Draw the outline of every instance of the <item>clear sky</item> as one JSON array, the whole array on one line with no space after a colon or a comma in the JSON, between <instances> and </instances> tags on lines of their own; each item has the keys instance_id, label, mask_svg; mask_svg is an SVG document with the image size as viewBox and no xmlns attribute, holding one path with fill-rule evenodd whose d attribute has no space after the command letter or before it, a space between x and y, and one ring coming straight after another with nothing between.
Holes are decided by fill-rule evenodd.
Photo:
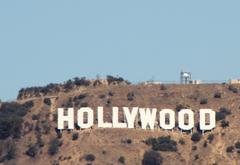
<instances>
[{"instance_id":1,"label":"clear sky","mask_svg":"<svg viewBox=\"0 0 240 165\"><path fill-rule=\"evenodd\" d=\"M187 0L153 0L149 1L135 0L123 0L119 1L107 0L94 0L88 1L74 0L41 0L37 1L29 0L6 0L0 2L0 99L5 100L15 99L20 88L25 87L43 85L52 82L61 82L76 76L85 76L93 79L97 74L104 76L108 74L121 76L133 82L137 82L151 79L169 81L179 81L179 73L181 69L191 71L194 79L213 80L227 80L231 78L240 78L240 1L212 0L205 0L199 1Z\"/></svg>"}]
</instances>

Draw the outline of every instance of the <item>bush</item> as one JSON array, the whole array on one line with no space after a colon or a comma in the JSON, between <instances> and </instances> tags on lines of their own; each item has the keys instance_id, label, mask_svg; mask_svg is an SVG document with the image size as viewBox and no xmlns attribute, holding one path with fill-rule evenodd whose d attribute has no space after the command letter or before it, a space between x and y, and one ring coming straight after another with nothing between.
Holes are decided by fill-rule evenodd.
<instances>
[{"instance_id":1,"label":"bush","mask_svg":"<svg viewBox=\"0 0 240 165\"><path fill-rule=\"evenodd\" d=\"M118 160L119 163L124 164L125 164L125 157L121 156L120 156Z\"/></svg>"},{"instance_id":2,"label":"bush","mask_svg":"<svg viewBox=\"0 0 240 165\"><path fill-rule=\"evenodd\" d=\"M228 87L229 91L232 91L234 93L238 93L238 90L235 86L231 85Z\"/></svg>"},{"instance_id":3,"label":"bush","mask_svg":"<svg viewBox=\"0 0 240 165\"><path fill-rule=\"evenodd\" d=\"M134 99L134 93L133 92L129 92L127 95L128 102L129 101L133 101Z\"/></svg>"},{"instance_id":4,"label":"bush","mask_svg":"<svg viewBox=\"0 0 240 165\"><path fill-rule=\"evenodd\" d=\"M187 109L191 106L187 105L181 104L178 104L175 109L176 109L177 113L178 112L183 109Z\"/></svg>"},{"instance_id":5,"label":"bush","mask_svg":"<svg viewBox=\"0 0 240 165\"><path fill-rule=\"evenodd\" d=\"M226 116L231 114L231 111L228 109L224 107L221 107L219 110L219 112L216 112L216 121L218 121L222 120L226 118Z\"/></svg>"},{"instance_id":6,"label":"bush","mask_svg":"<svg viewBox=\"0 0 240 165\"><path fill-rule=\"evenodd\" d=\"M41 126L44 134L48 134L50 132L51 128L50 122L48 120L44 120L42 121L41 122Z\"/></svg>"},{"instance_id":7,"label":"bush","mask_svg":"<svg viewBox=\"0 0 240 165\"><path fill-rule=\"evenodd\" d=\"M163 161L163 159L161 155L159 155L161 154L155 151L146 151L144 154L143 160L142 161L142 165L161 165Z\"/></svg>"},{"instance_id":8,"label":"bush","mask_svg":"<svg viewBox=\"0 0 240 165\"><path fill-rule=\"evenodd\" d=\"M235 148L240 149L240 142L236 142L235 144Z\"/></svg>"},{"instance_id":9,"label":"bush","mask_svg":"<svg viewBox=\"0 0 240 165\"><path fill-rule=\"evenodd\" d=\"M99 95L100 100L101 99L104 99L106 96L103 94Z\"/></svg>"},{"instance_id":10,"label":"bush","mask_svg":"<svg viewBox=\"0 0 240 165\"><path fill-rule=\"evenodd\" d=\"M48 150L48 154L50 155L54 155L58 152L59 148L60 143L61 144L59 140L56 138L54 140L53 138L50 142Z\"/></svg>"},{"instance_id":11,"label":"bush","mask_svg":"<svg viewBox=\"0 0 240 165\"><path fill-rule=\"evenodd\" d=\"M87 93L82 93L84 94L80 94L77 98L77 99L81 100L85 98L86 96L87 98Z\"/></svg>"},{"instance_id":12,"label":"bush","mask_svg":"<svg viewBox=\"0 0 240 165\"><path fill-rule=\"evenodd\" d=\"M109 96L114 96L114 93L110 91L108 93Z\"/></svg>"},{"instance_id":13,"label":"bush","mask_svg":"<svg viewBox=\"0 0 240 165\"><path fill-rule=\"evenodd\" d=\"M73 141L78 139L78 133L73 133L72 135L72 139Z\"/></svg>"},{"instance_id":14,"label":"bush","mask_svg":"<svg viewBox=\"0 0 240 165\"><path fill-rule=\"evenodd\" d=\"M166 90L167 89L166 85L162 84L160 86L160 90Z\"/></svg>"},{"instance_id":15,"label":"bush","mask_svg":"<svg viewBox=\"0 0 240 165\"><path fill-rule=\"evenodd\" d=\"M95 155L91 154L87 154L86 156L85 154L85 160L88 161L94 161L96 159Z\"/></svg>"},{"instance_id":16,"label":"bush","mask_svg":"<svg viewBox=\"0 0 240 165\"><path fill-rule=\"evenodd\" d=\"M226 150L226 152L231 153L234 151L234 147L232 146L228 146Z\"/></svg>"},{"instance_id":17,"label":"bush","mask_svg":"<svg viewBox=\"0 0 240 165\"><path fill-rule=\"evenodd\" d=\"M39 120L40 116L40 114L33 114L32 116L32 120Z\"/></svg>"},{"instance_id":18,"label":"bush","mask_svg":"<svg viewBox=\"0 0 240 165\"><path fill-rule=\"evenodd\" d=\"M204 141L203 147L207 147L208 144L207 141Z\"/></svg>"},{"instance_id":19,"label":"bush","mask_svg":"<svg viewBox=\"0 0 240 165\"><path fill-rule=\"evenodd\" d=\"M7 145L5 149L7 151L5 156L2 158L4 162L5 159L6 160L10 160L15 158L16 156L16 146L15 142L11 141L7 142Z\"/></svg>"},{"instance_id":20,"label":"bush","mask_svg":"<svg viewBox=\"0 0 240 165\"><path fill-rule=\"evenodd\" d=\"M206 98L204 98L200 100L200 104L207 104L208 103L208 99Z\"/></svg>"},{"instance_id":21,"label":"bush","mask_svg":"<svg viewBox=\"0 0 240 165\"><path fill-rule=\"evenodd\" d=\"M26 155L30 156L31 157L35 157L37 154L38 150L38 146L36 145L30 145L27 151L26 150Z\"/></svg>"},{"instance_id":22,"label":"bush","mask_svg":"<svg viewBox=\"0 0 240 165\"><path fill-rule=\"evenodd\" d=\"M214 139L214 135L213 134L209 134L208 137L209 143L211 143Z\"/></svg>"},{"instance_id":23,"label":"bush","mask_svg":"<svg viewBox=\"0 0 240 165\"><path fill-rule=\"evenodd\" d=\"M124 80L122 77L116 77L109 75L107 75L107 81L109 85L112 84L118 84L125 81Z\"/></svg>"},{"instance_id":24,"label":"bush","mask_svg":"<svg viewBox=\"0 0 240 165\"><path fill-rule=\"evenodd\" d=\"M194 151L197 150L197 146L192 146L192 150Z\"/></svg>"},{"instance_id":25,"label":"bush","mask_svg":"<svg viewBox=\"0 0 240 165\"><path fill-rule=\"evenodd\" d=\"M185 145L185 143L184 139L180 139L179 142L181 145Z\"/></svg>"},{"instance_id":26,"label":"bush","mask_svg":"<svg viewBox=\"0 0 240 165\"><path fill-rule=\"evenodd\" d=\"M8 102L2 103L1 107L0 108L0 139L5 139L10 136L11 136L14 138L19 138L21 133L22 124L23 120L22 117L26 115L31 108L32 108L34 104L33 101L28 101L27 103L21 104L14 102Z\"/></svg>"},{"instance_id":27,"label":"bush","mask_svg":"<svg viewBox=\"0 0 240 165\"><path fill-rule=\"evenodd\" d=\"M88 107L90 105L86 102L84 102L80 104L80 107Z\"/></svg>"},{"instance_id":28,"label":"bush","mask_svg":"<svg viewBox=\"0 0 240 165\"><path fill-rule=\"evenodd\" d=\"M74 78L74 79L73 83L77 86L88 86L92 83L90 81L86 79L86 77L79 78L78 77Z\"/></svg>"},{"instance_id":29,"label":"bush","mask_svg":"<svg viewBox=\"0 0 240 165\"><path fill-rule=\"evenodd\" d=\"M201 134L198 132L196 132L192 134L191 139L192 141L197 142L201 140Z\"/></svg>"},{"instance_id":30,"label":"bush","mask_svg":"<svg viewBox=\"0 0 240 165\"><path fill-rule=\"evenodd\" d=\"M221 98L221 93L219 92L215 92L214 97L215 98Z\"/></svg>"},{"instance_id":31,"label":"bush","mask_svg":"<svg viewBox=\"0 0 240 165\"><path fill-rule=\"evenodd\" d=\"M45 97L44 102L46 105L51 106L51 99L50 98L46 98Z\"/></svg>"},{"instance_id":32,"label":"bush","mask_svg":"<svg viewBox=\"0 0 240 165\"><path fill-rule=\"evenodd\" d=\"M177 143L173 140L169 137L171 136L161 136L163 137L155 138L150 138L146 140L146 144L149 145L151 145L153 150L158 151L167 151L176 152L177 150Z\"/></svg>"},{"instance_id":33,"label":"bush","mask_svg":"<svg viewBox=\"0 0 240 165\"><path fill-rule=\"evenodd\" d=\"M221 123L221 127L224 128L229 127L229 122L228 121L222 120Z\"/></svg>"}]
</instances>

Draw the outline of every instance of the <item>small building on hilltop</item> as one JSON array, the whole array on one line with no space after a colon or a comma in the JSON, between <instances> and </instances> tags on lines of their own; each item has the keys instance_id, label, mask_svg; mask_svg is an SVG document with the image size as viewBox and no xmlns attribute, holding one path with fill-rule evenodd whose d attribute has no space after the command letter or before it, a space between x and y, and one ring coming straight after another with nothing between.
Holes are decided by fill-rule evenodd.
<instances>
[{"instance_id":1,"label":"small building on hilltop","mask_svg":"<svg viewBox=\"0 0 240 165\"><path fill-rule=\"evenodd\" d=\"M230 79L229 82L229 84L240 84L240 79Z\"/></svg>"}]
</instances>

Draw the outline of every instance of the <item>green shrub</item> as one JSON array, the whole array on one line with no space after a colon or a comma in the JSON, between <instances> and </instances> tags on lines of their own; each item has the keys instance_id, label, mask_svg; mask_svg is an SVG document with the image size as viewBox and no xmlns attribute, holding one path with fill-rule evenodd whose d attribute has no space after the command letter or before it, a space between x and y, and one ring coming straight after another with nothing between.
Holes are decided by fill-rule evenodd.
<instances>
[{"instance_id":1,"label":"green shrub","mask_svg":"<svg viewBox=\"0 0 240 165\"><path fill-rule=\"evenodd\" d=\"M192 141L197 142L201 140L201 134L198 132L196 132L192 134L191 139Z\"/></svg>"},{"instance_id":2,"label":"green shrub","mask_svg":"<svg viewBox=\"0 0 240 165\"><path fill-rule=\"evenodd\" d=\"M238 90L235 86L231 85L228 87L229 91L230 91L234 93L238 93Z\"/></svg>"},{"instance_id":3,"label":"green shrub","mask_svg":"<svg viewBox=\"0 0 240 165\"><path fill-rule=\"evenodd\" d=\"M221 123L221 127L224 128L229 127L229 122L228 121L222 120Z\"/></svg>"},{"instance_id":4,"label":"green shrub","mask_svg":"<svg viewBox=\"0 0 240 165\"><path fill-rule=\"evenodd\" d=\"M236 142L235 144L235 148L240 149L240 142Z\"/></svg>"},{"instance_id":5,"label":"green shrub","mask_svg":"<svg viewBox=\"0 0 240 165\"><path fill-rule=\"evenodd\" d=\"M46 105L51 106L51 99L50 98L46 98L45 97L44 102Z\"/></svg>"},{"instance_id":6,"label":"green shrub","mask_svg":"<svg viewBox=\"0 0 240 165\"><path fill-rule=\"evenodd\" d=\"M31 157L35 157L37 154L38 150L38 146L36 145L30 145L27 151L26 150L26 155L30 156Z\"/></svg>"},{"instance_id":7,"label":"green shrub","mask_svg":"<svg viewBox=\"0 0 240 165\"><path fill-rule=\"evenodd\" d=\"M161 154L155 151L146 151L144 154L143 160L142 161L142 165L161 165L163 161L163 159L161 155L159 155Z\"/></svg>"},{"instance_id":8,"label":"green shrub","mask_svg":"<svg viewBox=\"0 0 240 165\"><path fill-rule=\"evenodd\" d=\"M166 85L162 84L160 86L160 90L166 90L167 89Z\"/></svg>"},{"instance_id":9,"label":"green shrub","mask_svg":"<svg viewBox=\"0 0 240 165\"><path fill-rule=\"evenodd\" d=\"M78 133L73 133L72 135L72 139L73 141L78 139Z\"/></svg>"},{"instance_id":10,"label":"green shrub","mask_svg":"<svg viewBox=\"0 0 240 165\"><path fill-rule=\"evenodd\" d=\"M118 160L119 163L124 164L125 164L125 157L121 156L120 156Z\"/></svg>"},{"instance_id":11,"label":"green shrub","mask_svg":"<svg viewBox=\"0 0 240 165\"><path fill-rule=\"evenodd\" d=\"M219 112L216 112L216 121L218 121L222 120L226 118L226 116L231 114L231 111L228 109L224 107L221 107L219 110Z\"/></svg>"},{"instance_id":12,"label":"green shrub","mask_svg":"<svg viewBox=\"0 0 240 165\"><path fill-rule=\"evenodd\" d=\"M15 158L16 156L16 145L14 141L10 141L6 143L8 144L7 145L5 149L7 150L6 154L3 158L3 160L10 160Z\"/></svg>"},{"instance_id":13,"label":"green shrub","mask_svg":"<svg viewBox=\"0 0 240 165\"><path fill-rule=\"evenodd\" d=\"M228 146L226 150L226 152L231 153L234 151L234 147L232 146Z\"/></svg>"},{"instance_id":14,"label":"green shrub","mask_svg":"<svg viewBox=\"0 0 240 165\"><path fill-rule=\"evenodd\" d=\"M209 134L208 137L209 143L211 143L214 139L214 135L213 134Z\"/></svg>"},{"instance_id":15,"label":"green shrub","mask_svg":"<svg viewBox=\"0 0 240 165\"><path fill-rule=\"evenodd\" d=\"M133 101L134 99L134 93L133 92L129 92L127 95L128 102L129 101Z\"/></svg>"},{"instance_id":16,"label":"green shrub","mask_svg":"<svg viewBox=\"0 0 240 165\"><path fill-rule=\"evenodd\" d=\"M28 101L27 103L21 104L14 102L8 102L2 103L1 107L0 108L0 139L5 139L11 136L14 138L19 138L21 134L22 123L23 121L22 117L26 115L31 108L32 108L34 104L33 101Z\"/></svg>"},{"instance_id":17,"label":"green shrub","mask_svg":"<svg viewBox=\"0 0 240 165\"><path fill-rule=\"evenodd\" d=\"M96 159L95 155L91 154L87 154L86 156L85 154L85 160L87 161L91 161L91 162L95 160Z\"/></svg>"},{"instance_id":18,"label":"green shrub","mask_svg":"<svg viewBox=\"0 0 240 165\"><path fill-rule=\"evenodd\" d=\"M177 150L177 143L173 140L169 137L171 136L161 136L163 137L155 138L150 138L146 140L146 144L149 145L151 145L153 150L158 151L167 151L176 152Z\"/></svg>"},{"instance_id":19,"label":"green shrub","mask_svg":"<svg viewBox=\"0 0 240 165\"><path fill-rule=\"evenodd\" d=\"M204 98L200 100L200 104L207 104L208 103L208 99L206 98Z\"/></svg>"},{"instance_id":20,"label":"green shrub","mask_svg":"<svg viewBox=\"0 0 240 165\"><path fill-rule=\"evenodd\" d=\"M185 145L185 143L184 139L180 139L179 142L181 145Z\"/></svg>"},{"instance_id":21,"label":"green shrub","mask_svg":"<svg viewBox=\"0 0 240 165\"><path fill-rule=\"evenodd\" d=\"M221 98L221 92L217 92L214 94L214 98Z\"/></svg>"},{"instance_id":22,"label":"green shrub","mask_svg":"<svg viewBox=\"0 0 240 165\"><path fill-rule=\"evenodd\" d=\"M48 154L50 155L54 155L58 152L59 148L60 142L56 137L54 140L53 138L50 142L48 150Z\"/></svg>"}]
</instances>

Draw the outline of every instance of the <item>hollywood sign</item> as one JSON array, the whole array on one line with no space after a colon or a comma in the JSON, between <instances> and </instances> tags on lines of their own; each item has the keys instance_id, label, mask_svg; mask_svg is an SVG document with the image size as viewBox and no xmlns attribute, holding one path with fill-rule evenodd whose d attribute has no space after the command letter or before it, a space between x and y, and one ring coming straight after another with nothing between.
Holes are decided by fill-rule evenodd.
<instances>
[{"instance_id":1,"label":"hollywood sign","mask_svg":"<svg viewBox=\"0 0 240 165\"><path fill-rule=\"evenodd\" d=\"M119 122L119 107L112 107L112 122L108 122L104 121L104 111L103 107L98 107L96 113L98 114L94 114L94 110L89 107L83 107L77 110L77 125L81 128L85 129L90 128L94 125L94 115L97 115L97 127L102 128L135 128L136 124L137 117L140 120L142 129L154 129L157 127L168 130L172 130L176 125L176 118L178 121L178 127L182 130L186 131L194 129L194 112L190 109L183 109L178 112L176 117L175 111L171 109L162 109L159 111L155 108L141 108L135 107L131 108L127 107L121 107L125 118L124 122ZM59 130L66 129L74 129L74 108L68 108L66 111L62 108L58 108L58 113L57 126ZM205 131L212 130L216 125L215 112L210 109L199 109L199 125L200 130Z\"/></svg>"}]
</instances>

